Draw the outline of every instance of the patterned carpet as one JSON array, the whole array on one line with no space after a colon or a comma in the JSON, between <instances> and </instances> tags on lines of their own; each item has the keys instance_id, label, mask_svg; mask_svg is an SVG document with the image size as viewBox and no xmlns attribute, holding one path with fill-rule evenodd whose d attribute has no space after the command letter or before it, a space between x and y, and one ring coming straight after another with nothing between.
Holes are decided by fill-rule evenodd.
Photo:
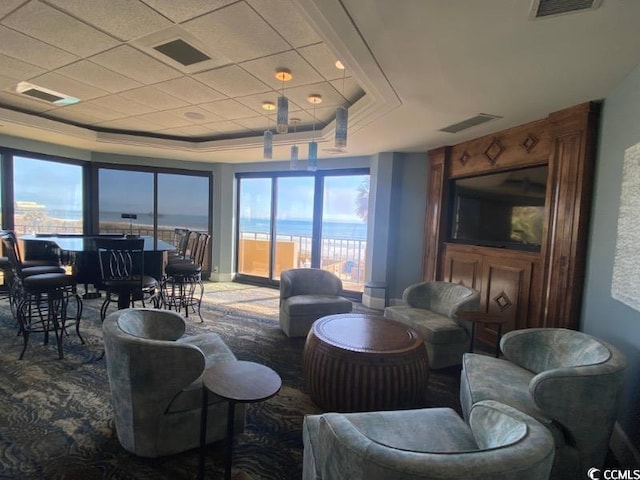
<instances>
[{"instance_id":1,"label":"patterned carpet","mask_svg":"<svg viewBox=\"0 0 640 480\"><path fill-rule=\"evenodd\" d=\"M159 459L145 459L129 454L118 443L112 418L109 387L102 352L101 332L98 311L102 300L85 300L81 332L87 344L82 345L74 332L64 339L64 360L58 360L54 345L43 346L41 336L33 335L23 360L18 360L22 344L5 300L0 301L0 479L119 479L193 479L197 474L198 454L195 450ZM255 361L272 367L282 377L283 386L279 394L265 402L248 405L246 431L236 437L233 462L234 472L242 472L254 479L282 480L302 478L302 421L305 414L319 413L303 390L301 358L305 339L288 339L278 328L278 290L228 283L208 283L202 310L205 322L201 324L197 316L188 318L188 332L217 331L240 360ZM459 368L431 373L425 406L451 406L458 409ZM207 478L216 479L223 477L223 446L221 442L209 446L207 460Z\"/></svg>"}]
</instances>

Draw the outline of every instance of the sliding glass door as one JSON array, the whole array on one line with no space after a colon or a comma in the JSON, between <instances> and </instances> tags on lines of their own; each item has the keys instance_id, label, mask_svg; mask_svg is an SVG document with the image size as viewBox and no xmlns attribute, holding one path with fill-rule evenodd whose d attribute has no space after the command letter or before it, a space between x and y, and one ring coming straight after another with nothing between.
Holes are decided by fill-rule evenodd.
<instances>
[{"instance_id":1,"label":"sliding glass door","mask_svg":"<svg viewBox=\"0 0 640 480\"><path fill-rule=\"evenodd\" d=\"M271 215L271 209L272 183L270 178L246 178L240 182L238 191L240 200L239 209L237 263L237 269L238 273L259 277L270 278L270 254L272 230Z\"/></svg>"},{"instance_id":2,"label":"sliding glass door","mask_svg":"<svg viewBox=\"0 0 640 480\"><path fill-rule=\"evenodd\" d=\"M315 177L284 177L275 179L276 190L275 201L275 231L276 239L274 255L274 264L273 279L279 279L282 271L287 269L311 266L312 252L313 220L314 190Z\"/></svg>"},{"instance_id":3,"label":"sliding glass door","mask_svg":"<svg viewBox=\"0 0 640 480\"><path fill-rule=\"evenodd\" d=\"M307 174L284 172L257 174L238 174L237 265L238 278L264 283L276 283L284 269L308 267L320 268L331 271L342 279L345 290L359 292L363 291L366 244L369 176L368 169L321 171Z\"/></svg>"},{"instance_id":4,"label":"sliding glass door","mask_svg":"<svg viewBox=\"0 0 640 480\"><path fill-rule=\"evenodd\" d=\"M361 291L365 280L365 254L366 248L369 175L342 175L340 176L325 176L323 186L323 201L320 268L331 271L342 278L344 289Z\"/></svg>"}]
</instances>

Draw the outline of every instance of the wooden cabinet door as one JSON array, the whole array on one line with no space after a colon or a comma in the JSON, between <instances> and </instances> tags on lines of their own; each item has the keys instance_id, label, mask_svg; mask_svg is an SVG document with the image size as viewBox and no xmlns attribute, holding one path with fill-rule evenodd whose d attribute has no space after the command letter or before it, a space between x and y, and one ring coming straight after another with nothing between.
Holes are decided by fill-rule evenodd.
<instances>
[{"instance_id":1,"label":"wooden cabinet door","mask_svg":"<svg viewBox=\"0 0 640 480\"><path fill-rule=\"evenodd\" d=\"M477 290L481 290L482 280L482 255L461 251L452 246L447 246L443 264L443 281L461 284Z\"/></svg>"},{"instance_id":2,"label":"wooden cabinet door","mask_svg":"<svg viewBox=\"0 0 640 480\"><path fill-rule=\"evenodd\" d=\"M490 314L508 318L502 329L502 334L513 329L527 328L528 310L530 300L531 284L534 264L531 260L492 256L485 256L483 260L481 300L481 309ZM478 324L476 330L476 339L480 342L493 346L497 340L497 327L486 324Z\"/></svg>"}]
</instances>

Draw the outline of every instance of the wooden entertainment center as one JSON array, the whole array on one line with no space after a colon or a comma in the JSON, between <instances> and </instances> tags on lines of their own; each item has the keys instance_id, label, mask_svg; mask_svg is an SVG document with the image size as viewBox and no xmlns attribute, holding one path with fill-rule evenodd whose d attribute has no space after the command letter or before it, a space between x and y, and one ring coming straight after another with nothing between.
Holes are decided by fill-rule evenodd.
<instances>
[{"instance_id":1,"label":"wooden entertainment center","mask_svg":"<svg viewBox=\"0 0 640 480\"><path fill-rule=\"evenodd\" d=\"M481 311L507 319L502 331L532 327L559 327L577 329L580 316L598 123L601 104L590 102L550 114L547 118L459 144L429 151L429 167L423 272L423 280L442 280L465 284L481 291ZM535 165L548 165L548 170L541 239L538 252L509 247L499 248L451 240L451 212L454 207L450 190L453 180L512 170ZM491 345L495 344L497 332L490 324L480 324L476 330L476 341Z\"/></svg>"}]
</instances>

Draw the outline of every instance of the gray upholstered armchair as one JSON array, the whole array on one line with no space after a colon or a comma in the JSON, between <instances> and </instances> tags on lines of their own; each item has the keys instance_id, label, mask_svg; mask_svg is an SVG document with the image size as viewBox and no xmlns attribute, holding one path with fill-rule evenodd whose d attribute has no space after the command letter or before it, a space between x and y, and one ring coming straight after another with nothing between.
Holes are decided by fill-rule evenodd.
<instances>
[{"instance_id":1,"label":"gray upholstered armchair","mask_svg":"<svg viewBox=\"0 0 640 480\"><path fill-rule=\"evenodd\" d=\"M468 426L451 408L438 408L341 414L330 413L305 417L303 428L304 455L303 460L303 480L437 480L447 479L482 480L544 480L548 478L554 455L553 437L541 424L529 416L499 402L487 401L473 405Z\"/></svg>"},{"instance_id":2,"label":"gray upholstered armchair","mask_svg":"<svg viewBox=\"0 0 640 480\"><path fill-rule=\"evenodd\" d=\"M534 417L549 429L555 439L557 451L552 473L554 479L582 479L589 468L603 466L617 411L617 402L626 365L625 356L611 345L584 333L565 329L545 328L533 328L509 332L502 337L501 346L504 358L500 359L469 353L464 355L460 395L463 412L467 419L473 405L484 400L491 399L510 405Z\"/></svg>"},{"instance_id":3,"label":"gray upholstered armchair","mask_svg":"<svg viewBox=\"0 0 640 480\"><path fill-rule=\"evenodd\" d=\"M199 446L199 439L202 392L201 376L204 369L219 361L236 361L235 357L219 336L213 332L185 337L185 321L179 313L166 310L144 309L122 309L108 316L103 323L103 334L107 369L112 397L117 435L121 445L127 450L142 457L156 457L185 451ZM225 438L226 430L227 402L210 393L207 432L207 443ZM235 428L241 431L244 427L244 406L237 405Z\"/></svg>"},{"instance_id":4,"label":"gray upholstered armchair","mask_svg":"<svg viewBox=\"0 0 640 480\"><path fill-rule=\"evenodd\" d=\"M352 312L352 302L340 296L342 289L342 282L339 277L328 271L310 268L302 268L282 271L280 279L280 305L279 320L281 329L288 337L299 337L307 335L314 321L324 316L342 313Z\"/></svg>"},{"instance_id":5,"label":"gray upholstered armchair","mask_svg":"<svg viewBox=\"0 0 640 480\"><path fill-rule=\"evenodd\" d=\"M462 360L462 354L470 350L471 333L472 327L471 322L457 318L456 314L461 311L476 311L479 306L480 295L478 291L460 284L436 281L417 283L406 288L403 293L403 305L388 307L384 309L384 316L401 322L411 327L421 334L424 339L429 358L430 367L436 369L460 364Z\"/></svg>"}]
</instances>

